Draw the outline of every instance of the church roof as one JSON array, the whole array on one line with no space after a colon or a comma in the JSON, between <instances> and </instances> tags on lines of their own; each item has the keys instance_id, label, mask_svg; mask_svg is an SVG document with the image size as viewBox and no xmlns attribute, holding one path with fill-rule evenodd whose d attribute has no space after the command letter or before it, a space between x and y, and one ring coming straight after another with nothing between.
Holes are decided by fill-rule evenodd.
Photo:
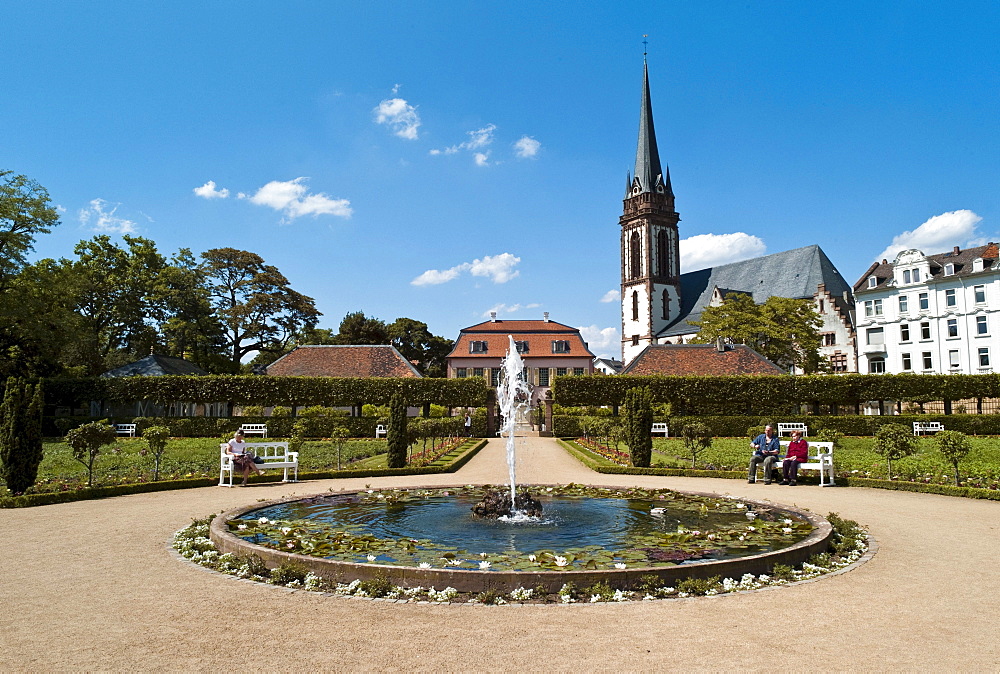
<instances>
[{"instance_id":1,"label":"church roof","mask_svg":"<svg viewBox=\"0 0 1000 674\"><path fill-rule=\"evenodd\" d=\"M656 337L668 337L696 332L697 328L689 324L690 321L700 321L703 310L709 305L715 288L751 293L755 303L760 304L772 296L797 299L812 298L822 282L830 294L836 297L851 289L818 244L805 247L683 274L679 277L681 288L681 307L679 315L665 328L658 333Z\"/></svg>"},{"instance_id":2,"label":"church roof","mask_svg":"<svg viewBox=\"0 0 1000 674\"><path fill-rule=\"evenodd\" d=\"M713 344L706 345L694 344L670 345L660 344L648 346L633 359L621 374L629 375L772 375L786 373L781 368L747 345L726 346L722 352Z\"/></svg>"},{"instance_id":3,"label":"church roof","mask_svg":"<svg viewBox=\"0 0 1000 674\"><path fill-rule=\"evenodd\" d=\"M113 369L102 374L102 377L156 376L179 375L208 375L207 371L192 363L181 358L169 356L155 355L151 354L135 362Z\"/></svg>"},{"instance_id":4,"label":"church roof","mask_svg":"<svg viewBox=\"0 0 1000 674\"><path fill-rule=\"evenodd\" d=\"M270 364L267 368L267 375L272 376L339 377L417 378L422 376L392 345L306 345L297 347L289 353Z\"/></svg>"},{"instance_id":5,"label":"church roof","mask_svg":"<svg viewBox=\"0 0 1000 674\"><path fill-rule=\"evenodd\" d=\"M673 195L669 178L669 172L665 173L662 169L657 146L653 118L648 76L648 68L644 63L644 76L636 157L634 180L639 183L642 193L655 192L658 182L662 181L665 194Z\"/></svg>"}]
</instances>

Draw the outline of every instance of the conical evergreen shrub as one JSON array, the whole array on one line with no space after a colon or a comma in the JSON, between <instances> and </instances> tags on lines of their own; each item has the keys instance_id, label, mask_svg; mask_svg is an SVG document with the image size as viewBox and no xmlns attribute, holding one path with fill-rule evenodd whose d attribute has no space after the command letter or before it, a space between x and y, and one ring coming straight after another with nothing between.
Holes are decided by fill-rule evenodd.
<instances>
[{"instance_id":1,"label":"conical evergreen shrub","mask_svg":"<svg viewBox=\"0 0 1000 674\"><path fill-rule=\"evenodd\" d=\"M0 476L13 494L21 494L34 485L43 456L41 428L43 396L41 383L33 385L20 378L10 377L7 382L3 402L0 406Z\"/></svg>"},{"instance_id":2,"label":"conical evergreen shrub","mask_svg":"<svg viewBox=\"0 0 1000 674\"><path fill-rule=\"evenodd\" d=\"M402 468L406 466L406 461L408 441L407 430L407 413L406 404L401 393L394 393L390 400L388 425L386 434L388 447L387 466L391 468Z\"/></svg>"}]
</instances>

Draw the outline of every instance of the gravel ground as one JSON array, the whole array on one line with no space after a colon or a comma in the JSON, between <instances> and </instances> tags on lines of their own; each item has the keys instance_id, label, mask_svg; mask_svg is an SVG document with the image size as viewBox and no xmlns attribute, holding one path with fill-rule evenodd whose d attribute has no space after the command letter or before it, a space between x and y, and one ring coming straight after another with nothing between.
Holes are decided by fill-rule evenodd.
<instances>
[{"instance_id":1,"label":"gravel ground","mask_svg":"<svg viewBox=\"0 0 1000 674\"><path fill-rule=\"evenodd\" d=\"M832 511L866 525L880 544L876 556L852 571L801 585L734 595L621 604L472 606L404 605L334 597L245 582L202 569L175 556L169 548L173 533L196 518L258 500L371 486L444 485L506 481L502 441L494 440L458 473L452 475L317 481L292 485L268 484L232 489L214 487L0 511L5 540L0 553L3 580L0 584L0 667L4 670L316 670L665 670L1000 670L1000 535L1000 502L855 488L785 487L715 479L600 475L585 469L549 439L527 438L519 449L518 481L666 487L770 499L826 514Z\"/></svg>"}]
</instances>

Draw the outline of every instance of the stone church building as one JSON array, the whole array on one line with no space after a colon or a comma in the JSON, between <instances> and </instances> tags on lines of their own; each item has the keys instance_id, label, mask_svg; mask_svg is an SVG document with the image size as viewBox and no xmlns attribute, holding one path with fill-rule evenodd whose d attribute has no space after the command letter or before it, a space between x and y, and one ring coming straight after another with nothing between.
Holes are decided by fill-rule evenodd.
<instances>
[{"instance_id":1,"label":"stone church building","mask_svg":"<svg viewBox=\"0 0 1000 674\"><path fill-rule=\"evenodd\" d=\"M718 305L731 292L749 293L759 305L772 296L812 300L821 319L822 355L829 359L834 372L857 372L854 302L850 286L822 250L816 245L688 273L680 273L678 214L668 168L661 163L655 134L647 68L645 63L638 139L634 175L629 175L621 219L621 265L622 359L626 366L648 347L659 344L680 344L689 342L698 330L689 322L698 320L705 307Z\"/></svg>"}]
</instances>

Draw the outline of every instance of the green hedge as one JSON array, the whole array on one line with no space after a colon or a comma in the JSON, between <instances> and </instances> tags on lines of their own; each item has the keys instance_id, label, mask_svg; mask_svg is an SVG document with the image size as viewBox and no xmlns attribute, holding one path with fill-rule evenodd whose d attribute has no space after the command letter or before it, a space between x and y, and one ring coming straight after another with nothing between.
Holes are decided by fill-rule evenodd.
<instances>
[{"instance_id":1,"label":"green hedge","mask_svg":"<svg viewBox=\"0 0 1000 674\"><path fill-rule=\"evenodd\" d=\"M959 431L971 435L1000 435L1000 415L977 415L973 414L876 416L861 415L827 416L774 414L770 415L724 416L680 416L662 417L655 420L667 422L672 436L677 436L681 427L689 422L698 421L707 425L714 437L745 437L751 428L762 430L765 424L783 422L799 422L808 425L810 436L814 437L823 429L836 430L847 436L872 436L879 427L886 424L900 424L911 428L913 422L941 422L946 429ZM582 437L586 421L600 418L574 415L559 415L553 417L554 435L561 437Z\"/></svg>"},{"instance_id":2,"label":"green hedge","mask_svg":"<svg viewBox=\"0 0 1000 674\"><path fill-rule=\"evenodd\" d=\"M1000 397L1000 374L971 375L853 374L790 376L785 375L733 376L557 376L553 383L553 394L559 405L622 405L627 390L640 386L649 386L655 402L670 403L680 414L748 414L781 413L792 411L800 404L838 405L852 407L873 400L920 402Z\"/></svg>"}]
</instances>

